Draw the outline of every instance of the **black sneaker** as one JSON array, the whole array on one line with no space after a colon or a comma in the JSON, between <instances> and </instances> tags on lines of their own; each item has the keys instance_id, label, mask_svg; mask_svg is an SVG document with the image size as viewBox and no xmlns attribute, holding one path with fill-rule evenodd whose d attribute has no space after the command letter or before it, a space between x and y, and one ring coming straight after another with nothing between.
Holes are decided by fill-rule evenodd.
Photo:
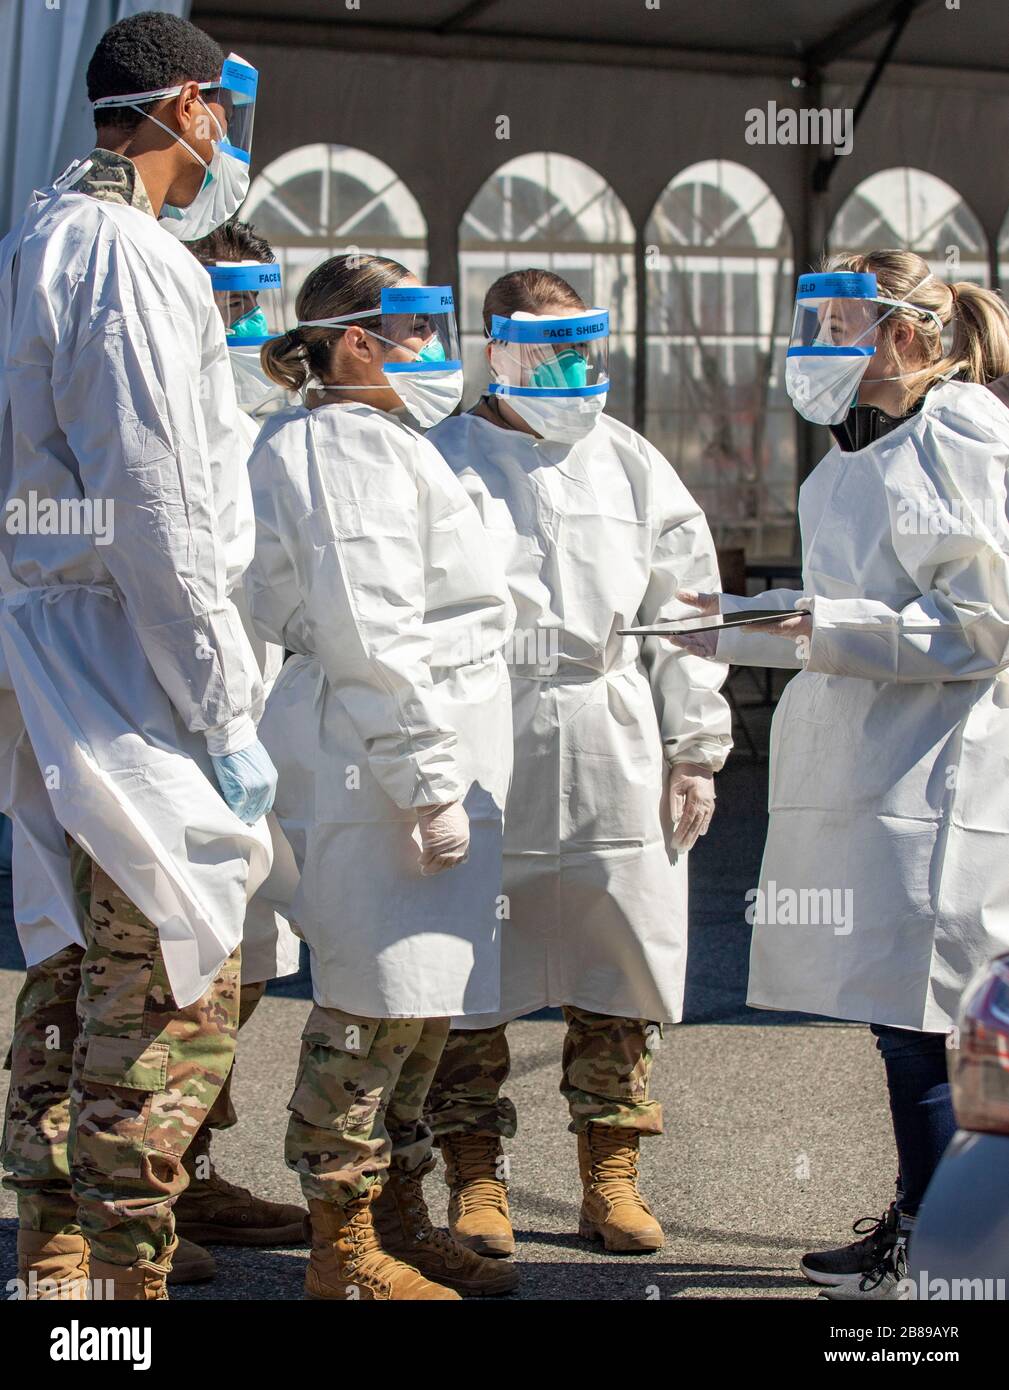
<instances>
[{"instance_id":1,"label":"black sneaker","mask_svg":"<svg viewBox=\"0 0 1009 1390\"><path fill-rule=\"evenodd\" d=\"M861 1218L854 1222L852 1229L861 1239L839 1248L807 1253L800 1262L800 1270L811 1283L832 1287L859 1281L862 1277L874 1271L896 1243L898 1230L898 1216L895 1203L879 1218Z\"/></svg>"},{"instance_id":2,"label":"black sneaker","mask_svg":"<svg viewBox=\"0 0 1009 1390\"><path fill-rule=\"evenodd\" d=\"M824 1289L820 1294L819 1298L834 1301L908 1300L916 1298L916 1289L908 1277L907 1266L907 1244L905 1235L900 1234L883 1256L877 1266L857 1279Z\"/></svg>"}]
</instances>

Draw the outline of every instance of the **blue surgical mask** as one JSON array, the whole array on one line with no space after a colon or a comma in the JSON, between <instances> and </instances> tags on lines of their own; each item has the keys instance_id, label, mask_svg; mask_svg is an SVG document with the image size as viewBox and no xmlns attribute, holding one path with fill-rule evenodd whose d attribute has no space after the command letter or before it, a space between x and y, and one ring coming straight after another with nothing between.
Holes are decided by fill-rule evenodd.
<instances>
[{"instance_id":1,"label":"blue surgical mask","mask_svg":"<svg viewBox=\"0 0 1009 1390\"><path fill-rule=\"evenodd\" d=\"M264 311L260 306L250 310L233 323L227 331L227 339L263 338L270 335L267 319Z\"/></svg>"}]
</instances>

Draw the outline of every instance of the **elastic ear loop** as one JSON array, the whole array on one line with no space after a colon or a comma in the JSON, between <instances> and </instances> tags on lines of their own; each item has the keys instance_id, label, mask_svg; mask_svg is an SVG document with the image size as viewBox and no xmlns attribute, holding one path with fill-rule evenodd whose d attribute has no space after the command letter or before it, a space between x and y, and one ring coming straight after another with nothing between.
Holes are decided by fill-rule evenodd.
<instances>
[{"instance_id":1,"label":"elastic ear loop","mask_svg":"<svg viewBox=\"0 0 1009 1390\"><path fill-rule=\"evenodd\" d=\"M364 311L334 319L310 321L299 321L296 327L332 327L341 331L345 328L345 321L372 317L380 311ZM316 378L317 385L311 386L307 383L302 388L302 395L309 390L324 391L328 390L337 391L343 390L354 391L395 389L391 384L383 385L374 384L342 385L323 383ZM379 341L387 343L394 348L404 346L372 331L365 329L370 335ZM419 360L419 353L415 353L415 360Z\"/></svg>"},{"instance_id":2,"label":"elastic ear loop","mask_svg":"<svg viewBox=\"0 0 1009 1390\"><path fill-rule=\"evenodd\" d=\"M157 125L185 148L204 168L209 174L210 166L193 148L184 137L173 130L156 117L144 111L135 103L125 103L130 107ZM225 136L217 119L203 100L199 98L207 114L217 127L219 144L224 141Z\"/></svg>"}]
</instances>

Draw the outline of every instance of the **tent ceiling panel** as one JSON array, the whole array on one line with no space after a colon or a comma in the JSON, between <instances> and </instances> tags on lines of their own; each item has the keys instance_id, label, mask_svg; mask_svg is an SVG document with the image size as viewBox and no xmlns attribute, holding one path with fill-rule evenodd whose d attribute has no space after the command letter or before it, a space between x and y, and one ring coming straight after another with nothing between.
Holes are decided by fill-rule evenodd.
<instances>
[{"instance_id":1,"label":"tent ceiling panel","mask_svg":"<svg viewBox=\"0 0 1009 1390\"><path fill-rule=\"evenodd\" d=\"M397 33L428 36L553 40L564 43L708 53L782 62L813 52L827 65L835 58L871 60L876 57L902 0L731 0L657 0L659 8L648 8L644 0L477 0L362 0L361 9L349 9L339 0L287 0L279 11L275 0L194 0L191 17L198 23L227 22L229 35L236 21L256 23L257 38L266 38L272 26L290 42L298 26L321 42L338 46L341 36L354 35L355 47L365 46L369 32L377 41ZM1009 69L1009 16L1005 0L960 0L960 8L950 8L945 0L904 0L915 6L893 59L902 64L999 70Z\"/></svg>"}]
</instances>

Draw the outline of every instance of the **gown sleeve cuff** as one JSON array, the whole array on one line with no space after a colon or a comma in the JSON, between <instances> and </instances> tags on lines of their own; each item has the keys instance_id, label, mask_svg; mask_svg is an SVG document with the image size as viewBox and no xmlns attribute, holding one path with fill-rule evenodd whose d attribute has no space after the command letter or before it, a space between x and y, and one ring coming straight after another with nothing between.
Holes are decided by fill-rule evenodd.
<instances>
[{"instance_id":1,"label":"gown sleeve cuff","mask_svg":"<svg viewBox=\"0 0 1009 1390\"><path fill-rule=\"evenodd\" d=\"M249 715L243 714L215 727L205 731L208 750L212 757L226 756L238 752L254 743L257 738L256 726Z\"/></svg>"}]
</instances>

